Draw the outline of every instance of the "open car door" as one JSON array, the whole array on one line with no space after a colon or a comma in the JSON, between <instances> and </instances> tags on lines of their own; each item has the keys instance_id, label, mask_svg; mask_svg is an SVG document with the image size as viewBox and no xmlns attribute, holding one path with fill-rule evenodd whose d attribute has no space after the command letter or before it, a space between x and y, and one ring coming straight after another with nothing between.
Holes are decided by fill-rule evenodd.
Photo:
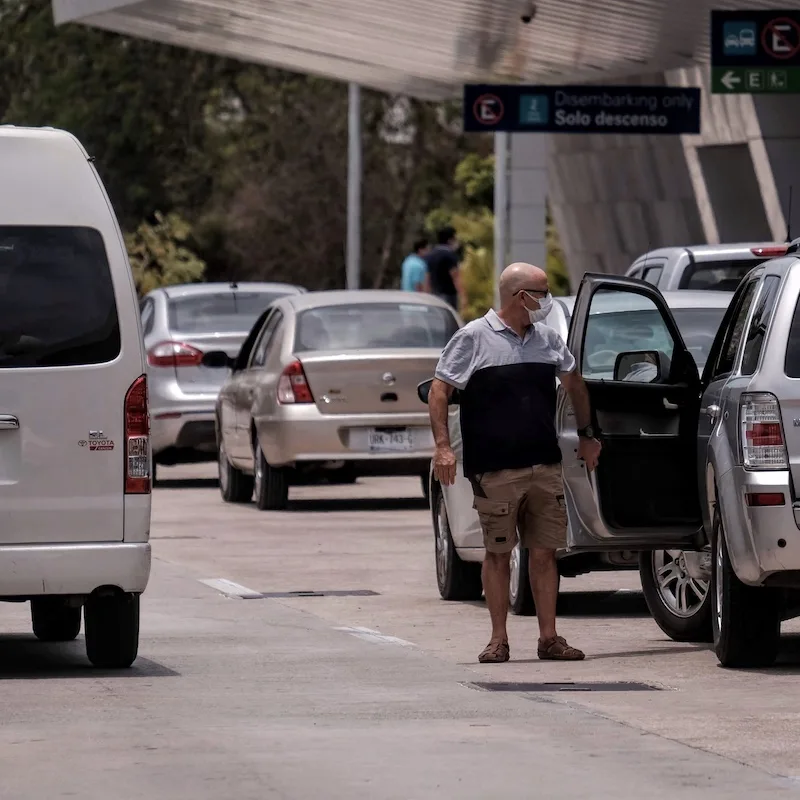
<instances>
[{"instance_id":1,"label":"open car door","mask_svg":"<svg viewBox=\"0 0 800 800\"><path fill-rule=\"evenodd\" d=\"M599 430L603 446L598 468L591 474L577 457L578 439L574 412L563 388L559 389L557 423L561 448L569 526L568 547L574 551L611 550L643 550L693 546L701 529L696 462L697 427L700 401L700 382L697 367L660 292L653 285L633 278L586 274L579 288L567 340L590 393L595 428Z\"/></svg>"}]
</instances>

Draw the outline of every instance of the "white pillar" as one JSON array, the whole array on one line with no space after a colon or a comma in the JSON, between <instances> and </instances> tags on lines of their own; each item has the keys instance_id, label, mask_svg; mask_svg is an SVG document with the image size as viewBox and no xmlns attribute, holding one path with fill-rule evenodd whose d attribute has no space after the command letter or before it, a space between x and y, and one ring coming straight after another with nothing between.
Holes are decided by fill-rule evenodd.
<instances>
[{"instance_id":1,"label":"white pillar","mask_svg":"<svg viewBox=\"0 0 800 800\"><path fill-rule=\"evenodd\" d=\"M495 157L494 176L494 306L499 309L499 276L507 264L508 240L508 202L509 198L508 185L509 134L505 132L495 132L494 137L494 153Z\"/></svg>"},{"instance_id":2,"label":"white pillar","mask_svg":"<svg viewBox=\"0 0 800 800\"><path fill-rule=\"evenodd\" d=\"M511 133L509 176L509 260L513 262L522 261L546 268L546 208L548 189L548 154L549 136L545 134L527 133Z\"/></svg>"},{"instance_id":3,"label":"white pillar","mask_svg":"<svg viewBox=\"0 0 800 800\"><path fill-rule=\"evenodd\" d=\"M361 104L360 85L350 82L349 91L348 130L349 134L348 161L347 224L346 263L346 285L348 290L360 289L361 223L362 142L361 131Z\"/></svg>"}]
</instances>

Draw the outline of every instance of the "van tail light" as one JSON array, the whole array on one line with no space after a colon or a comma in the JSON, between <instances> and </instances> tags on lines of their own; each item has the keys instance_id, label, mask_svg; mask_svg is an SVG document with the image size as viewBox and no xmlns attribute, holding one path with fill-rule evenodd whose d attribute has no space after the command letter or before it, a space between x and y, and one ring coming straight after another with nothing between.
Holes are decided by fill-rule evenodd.
<instances>
[{"instance_id":1,"label":"van tail light","mask_svg":"<svg viewBox=\"0 0 800 800\"><path fill-rule=\"evenodd\" d=\"M300 361L294 361L284 369L279 379L277 390L277 398L279 403L283 404L306 403L314 403L313 396L307 381L303 367Z\"/></svg>"},{"instance_id":2,"label":"van tail light","mask_svg":"<svg viewBox=\"0 0 800 800\"><path fill-rule=\"evenodd\" d=\"M147 385L146 376L142 375L130 386L125 398L124 419L125 494L147 494L151 493L150 454L150 434Z\"/></svg>"},{"instance_id":3,"label":"van tail light","mask_svg":"<svg viewBox=\"0 0 800 800\"><path fill-rule=\"evenodd\" d=\"M777 246L759 247L751 248L751 252L754 256L769 258L778 257L786 255L788 245L784 245L782 246Z\"/></svg>"},{"instance_id":4,"label":"van tail light","mask_svg":"<svg viewBox=\"0 0 800 800\"><path fill-rule=\"evenodd\" d=\"M746 499L748 507L768 507L781 506L785 505L785 498L783 493L779 492L771 492L769 493L750 493L746 494Z\"/></svg>"},{"instance_id":5,"label":"van tail light","mask_svg":"<svg viewBox=\"0 0 800 800\"><path fill-rule=\"evenodd\" d=\"M788 468L788 458L782 426L779 403L774 395L767 393L742 394L740 409L740 436L743 464L746 469L755 470L779 470Z\"/></svg>"},{"instance_id":6,"label":"van tail light","mask_svg":"<svg viewBox=\"0 0 800 800\"><path fill-rule=\"evenodd\" d=\"M184 343L173 341L165 341L154 346L148 353L148 362L151 366L162 367L175 367L200 366L202 362L203 352L192 346Z\"/></svg>"}]
</instances>

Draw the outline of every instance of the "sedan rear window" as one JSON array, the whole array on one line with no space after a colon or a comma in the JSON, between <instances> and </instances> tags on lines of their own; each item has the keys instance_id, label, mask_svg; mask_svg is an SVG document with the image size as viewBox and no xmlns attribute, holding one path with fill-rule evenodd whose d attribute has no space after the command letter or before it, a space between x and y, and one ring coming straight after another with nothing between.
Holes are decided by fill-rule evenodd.
<instances>
[{"instance_id":1,"label":"sedan rear window","mask_svg":"<svg viewBox=\"0 0 800 800\"><path fill-rule=\"evenodd\" d=\"M724 291L735 291L748 272L768 259L740 259L736 260L702 261L690 264L681 276L680 289L690 289Z\"/></svg>"},{"instance_id":2,"label":"sedan rear window","mask_svg":"<svg viewBox=\"0 0 800 800\"><path fill-rule=\"evenodd\" d=\"M102 236L97 230L83 227L41 226L0 226L0 369L63 366L105 363L115 359L121 351L120 330L111 272Z\"/></svg>"},{"instance_id":3,"label":"sedan rear window","mask_svg":"<svg viewBox=\"0 0 800 800\"><path fill-rule=\"evenodd\" d=\"M216 293L202 293L171 297L168 304L169 326L171 330L183 333L245 333L249 331L262 312L274 301L286 295L286 292L259 292L235 290L229 290Z\"/></svg>"},{"instance_id":4,"label":"sedan rear window","mask_svg":"<svg viewBox=\"0 0 800 800\"><path fill-rule=\"evenodd\" d=\"M416 303L371 303L322 307L301 312L298 317L295 344L295 352L365 349L403 348L443 348L458 328L456 318L444 308Z\"/></svg>"}]
</instances>

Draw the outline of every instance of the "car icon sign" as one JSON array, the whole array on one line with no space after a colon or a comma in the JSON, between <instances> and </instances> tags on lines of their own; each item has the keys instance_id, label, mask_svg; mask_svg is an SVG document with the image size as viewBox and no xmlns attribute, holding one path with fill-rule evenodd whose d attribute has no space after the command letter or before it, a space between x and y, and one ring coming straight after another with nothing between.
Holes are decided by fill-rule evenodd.
<instances>
[{"instance_id":1,"label":"car icon sign","mask_svg":"<svg viewBox=\"0 0 800 800\"><path fill-rule=\"evenodd\" d=\"M739 47L755 47L755 31L751 28L743 28L739 34Z\"/></svg>"},{"instance_id":2,"label":"car icon sign","mask_svg":"<svg viewBox=\"0 0 800 800\"><path fill-rule=\"evenodd\" d=\"M740 45L740 37L735 34L728 34L725 39L725 47L728 48L738 49Z\"/></svg>"}]
</instances>

